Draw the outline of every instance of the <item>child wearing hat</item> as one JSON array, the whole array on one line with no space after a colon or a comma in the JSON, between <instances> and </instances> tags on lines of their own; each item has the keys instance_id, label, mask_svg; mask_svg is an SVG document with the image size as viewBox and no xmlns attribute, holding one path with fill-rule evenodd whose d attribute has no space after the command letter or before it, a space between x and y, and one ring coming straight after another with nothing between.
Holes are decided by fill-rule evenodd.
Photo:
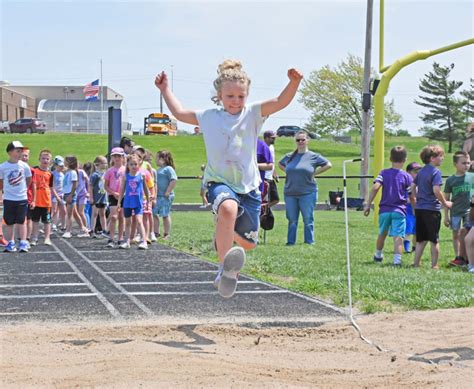
<instances>
[{"instance_id":1,"label":"child wearing hat","mask_svg":"<svg viewBox=\"0 0 474 389\"><path fill-rule=\"evenodd\" d=\"M11 252L16 252L17 250L14 239L14 225L16 225L20 236L19 252L28 252L29 245L26 239L27 232L25 222L28 206L27 190L32 178L31 168L27 164L20 160L24 147L20 141L13 141L7 144L6 152L8 153L8 160L0 164L0 189L3 193L4 212L3 219L6 226L5 237L8 243L4 251Z\"/></svg>"}]
</instances>

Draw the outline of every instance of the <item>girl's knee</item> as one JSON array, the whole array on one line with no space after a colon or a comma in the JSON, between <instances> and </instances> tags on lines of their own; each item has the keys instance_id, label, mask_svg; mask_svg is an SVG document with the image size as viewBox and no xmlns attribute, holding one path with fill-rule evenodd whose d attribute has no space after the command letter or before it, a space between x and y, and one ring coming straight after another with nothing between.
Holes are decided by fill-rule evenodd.
<instances>
[{"instance_id":1,"label":"girl's knee","mask_svg":"<svg viewBox=\"0 0 474 389\"><path fill-rule=\"evenodd\" d=\"M243 249L247 251L256 248L257 244L255 243L244 240L242 240L239 244Z\"/></svg>"},{"instance_id":2,"label":"girl's knee","mask_svg":"<svg viewBox=\"0 0 474 389\"><path fill-rule=\"evenodd\" d=\"M237 217L238 205L235 201L227 200L222 202L219 206L218 211L218 216L221 217Z\"/></svg>"}]
</instances>

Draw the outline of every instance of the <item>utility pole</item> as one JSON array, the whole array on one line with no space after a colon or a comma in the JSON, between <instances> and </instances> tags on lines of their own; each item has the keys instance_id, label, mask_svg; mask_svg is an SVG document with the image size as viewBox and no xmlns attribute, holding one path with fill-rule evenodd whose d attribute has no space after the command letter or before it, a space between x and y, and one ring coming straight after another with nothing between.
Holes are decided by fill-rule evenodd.
<instances>
[{"instance_id":1,"label":"utility pole","mask_svg":"<svg viewBox=\"0 0 474 389\"><path fill-rule=\"evenodd\" d=\"M366 38L365 43L364 74L362 104L363 111L362 114L361 150L361 156L362 158L360 172L360 176L367 176L369 171L370 147L370 139L371 135L370 124L371 102L370 85L371 60L372 40L373 8L373 0L367 0ZM361 178L360 185L360 198L367 199L368 191L368 178Z\"/></svg>"}]
</instances>

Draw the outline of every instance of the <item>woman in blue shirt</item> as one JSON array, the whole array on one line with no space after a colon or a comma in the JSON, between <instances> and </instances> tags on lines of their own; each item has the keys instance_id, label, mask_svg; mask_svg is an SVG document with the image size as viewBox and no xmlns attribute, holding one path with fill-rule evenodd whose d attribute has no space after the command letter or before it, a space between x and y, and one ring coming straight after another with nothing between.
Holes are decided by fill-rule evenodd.
<instances>
[{"instance_id":1,"label":"woman in blue shirt","mask_svg":"<svg viewBox=\"0 0 474 389\"><path fill-rule=\"evenodd\" d=\"M332 167L331 163L325 158L319 154L309 151L308 147L309 139L308 134L304 131L298 131L295 136L295 140L297 147L295 151L284 156L279 163L279 167L286 172L286 180L284 188L284 192L286 215L288 222L287 245L295 245L299 214L301 212L304 225L304 242L308 244L314 244L314 208L317 201L317 184L314 177L326 171Z\"/></svg>"}]
</instances>

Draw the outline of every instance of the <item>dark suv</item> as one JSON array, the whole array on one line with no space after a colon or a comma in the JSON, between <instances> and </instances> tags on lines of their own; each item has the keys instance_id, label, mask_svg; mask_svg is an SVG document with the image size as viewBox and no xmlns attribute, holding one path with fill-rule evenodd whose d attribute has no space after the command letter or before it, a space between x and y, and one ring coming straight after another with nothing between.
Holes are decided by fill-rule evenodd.
<instances>
[{"instance_id":1,"label":"dark suv","mask_svg":"<svg viewBox=\"0 0 474 389\"><path fill-rule=\"evenodd\" d=\"M299 131L304 131L308 134L311 139L319 139L320 137L319 135L305 130L298 126L284 125L286 126L280 126L277 130L277 136L291 136L289 137L295 136L295 134Z\"/></svg>"},{"instance_id":2,"label":"dark suv","mask_svg":"<svg viewBox=\"0 0 474 389\"><path fill-rule=\"evenodd\" d=\"M10 124L10 133L37 133L44 134L46 130L46 126L45 122L40 119L36 118L22 118Z\"/></svg>"}]
</instances>

